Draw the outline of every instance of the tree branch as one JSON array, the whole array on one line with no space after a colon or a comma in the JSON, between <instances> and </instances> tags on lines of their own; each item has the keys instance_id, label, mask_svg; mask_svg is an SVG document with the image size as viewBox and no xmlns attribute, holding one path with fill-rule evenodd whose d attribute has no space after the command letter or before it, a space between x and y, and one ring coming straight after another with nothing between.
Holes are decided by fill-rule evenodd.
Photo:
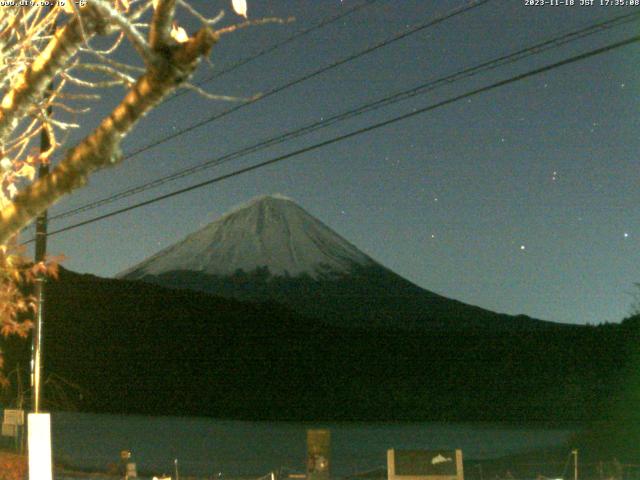
<instances>
[{"instance_id":1,"label":"tree branch","mask_svg":"<svg viewBox=\"0 0 640 480\"><path fill-rule=\"evenodd\" d=\"M176 0L158 0L157 4L154 11L150 27L149 38L149 42L153 50L158 51L162 51L162 49L171 43L170 31L175 14Z\"/></svg>"},{"instance_id":2,"label":"tree branch","mask_svg":"<svg viewBox=\"0 0 640 480\"><path fill-rule=\"evenodd\" d=\"M154 56L145 38L126 17L113 8L106 2L94 0L94 6L100 13L104 17L108 18L112 24L116 25L127 37L147 65L152 64L154 60Z\"/></svg>"},{"instance_id":3,"label":"tree branch","mask_svg":"<svg viewBox=\"0 0 640 480\"><path fill-rule=\"evenodd\" d=\"M65 68L69 61L77 52L84 39L83 33L90 37L106 25L90 4L81 9L88 14L83 17L83 25L77 16L56 32L45 48L17 80L15 86L10 89L3 99L0 105L0 144L5 142L22 117L27 114L28 110L42 99L48 86L53 78Z\"/></svg>"},{"instance_id":4,"label":"tree branch","mask_svg":"<svg viewBox=\"0 0 640 480\"><path fill-rule=\"evenodd\" d=\"M208 28L203 28L185 43L164 45L166 62L151 68L137 80L135 84L117 107L104 119L96 130L68 152L65 157L49 175L40 179L16 195L12 202L0 212L0 244L4 244L16 233L26 226L30 220L45 210L63 196L85 184L90 173L96 170L119 163L123 159L120 150L120 142L133 128L138 121L167 95L188 79L203 56L208 55L219 36Z\"/></svg>"}]
</instances>

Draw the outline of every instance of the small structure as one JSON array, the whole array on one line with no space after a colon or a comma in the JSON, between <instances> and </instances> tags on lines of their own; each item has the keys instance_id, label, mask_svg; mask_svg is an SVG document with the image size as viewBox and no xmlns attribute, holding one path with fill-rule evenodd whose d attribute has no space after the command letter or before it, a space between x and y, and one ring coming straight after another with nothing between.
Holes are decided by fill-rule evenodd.
<instances>
[{"instance_id":1,"label":"small structure","mask_svg":"<svg viewBox=\"0 0 640 480\"><path fill-rule=\"evenodd\" d=\"M387 480L464 480L463 469L462 454L462 450L399 450L391 449L387 451Z\"/></svg>"},{"instance_id":2,"label":"small structure","mask_svg":"<svg viewBox=\"0 0 640 480\"><path fill-rule=\"evenodd\" d=\"M132 455L131 451L127 450L122 450L120 453L120 472L122 480L127 480L131 478L137 478L137 472L136 463L131 460Z\"/></svg>"},{"instance_id":3,"label":"small structure","mask_svg":"<svg viewBox=\"0 0 640 480\"><path fill-rule=\"evenodd\" d=\"M325 429L314 429L312 430L307 430L307 480L328 480L330 476L330 431Z\"/></svg>"},{"instance_id":4,"label":"small structure","mask_svg":"<svg viewBox=\"0 0 640 480\"><path fill-rule=\"evenodd\" d=\"M4 411L2 427L2 436L14 437L17 438L19 434L21 429L24 425L24 410L18 409L5 409Z\"/></svg>"}]
</instances>

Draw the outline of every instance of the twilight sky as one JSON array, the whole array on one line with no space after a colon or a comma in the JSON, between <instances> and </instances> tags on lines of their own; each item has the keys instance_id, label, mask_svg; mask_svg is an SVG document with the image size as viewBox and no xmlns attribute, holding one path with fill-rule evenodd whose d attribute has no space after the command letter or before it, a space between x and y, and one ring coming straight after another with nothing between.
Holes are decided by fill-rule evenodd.
<instances>
[{"instance_id":1,"label":"twilight sky","mask_svg":"<svg viewBox=\"0 0 640 480\"><path fill-rule=\"evenodd\" d=\"M239 203L261 194L278 192L287 195L376 260L424 288L495 311L573 323L618 321L628 314L635 282L640 282L640 173L637 165L640 148L639 45L634 44L538 75L213 185L50 237L49 252L66 254L65 268L110 277L210 222ZM382 48L137 155L118 168L96 174L88 186L52 208L51 216L255 143L281 133L595 23L627 13L640 12L640 6L561 6L526 6L526 0L496 0ZM380 0L204 85L209 92L247 97L268 91L469 2L464 1ZM638 20L366 114L94 210L51 222L52 231L324 140L637 34ZM293 24L257 27L224 37L213 51L213 67L202 65L199 80L365 0L248 0L250 19L265 16L297 17ZM147 117L125 142L125 153L237 105L204 99L190 92L166 102ZM226 1L198 0L192 4L211 17L224 7L224 25L239 21ZM114 91L85 120L85 134L122 93Z\"/></svg>"}]
</instances>

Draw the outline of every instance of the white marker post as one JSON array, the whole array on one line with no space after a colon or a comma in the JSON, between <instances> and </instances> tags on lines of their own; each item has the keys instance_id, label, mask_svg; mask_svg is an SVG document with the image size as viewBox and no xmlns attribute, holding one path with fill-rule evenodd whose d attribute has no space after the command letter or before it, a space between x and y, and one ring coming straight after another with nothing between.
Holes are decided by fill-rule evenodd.
<instances>
[{"instance_id":1,"label":"white marker post","mask_svg":"<svg viewBox=\"0 0 640 480\"><path fill-rule=\"evenodd\" d=\"M29 462L29 480L52 480L52 462L51 441L50 414L46 413L28 413L28 440Z\"/></svg>"}]
</instances>

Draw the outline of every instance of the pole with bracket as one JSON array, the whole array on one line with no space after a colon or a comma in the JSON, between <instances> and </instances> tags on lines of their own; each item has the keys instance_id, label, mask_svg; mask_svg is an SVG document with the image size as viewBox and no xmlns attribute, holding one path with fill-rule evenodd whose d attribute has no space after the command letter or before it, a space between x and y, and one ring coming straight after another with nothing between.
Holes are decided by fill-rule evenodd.
<instances>
[{"instance_id":1,"label":"pole with bracket","mask_svg":"<svg viewBox=\"0 0 640 480\"><path fill-rule=\"evenodd\" d=\"M38 273L35 282L36 313L32 339L31 379L32 391L32 412L28 416L28 450L29 480L53 480L51 435L51 422L50 415L46 413L40 413L42 401L42 353L46 276L42 273ZM47 249L47 212L46 210L36 218L35 259L36 264L45 261ZM45 124L40 133L40 161L38 171L38 178L46 177L49 173L49 160L43 154L50 150L52 140ZM54 87L53 80L48 86L44 99L50 100ZM47 122L52 112L52 107L48 104L43 122ZM53 36L56 30L56 21L50 24L50 31ZM49 10L55 8L52 2Z\"/></svg>"},{"instance_id":2,"label":"pole with bracket","mask_svg":"<svg viewBox=\"0 0 640 480\"><path fill-rule=\"evenodd\" d=\"M43 274L39 274L35 280L36 314L34 329L32 339L32 411L37 414L40 410L41 400L42 358L42 346L43 330L45 307L45 285L46 279ZM48 213L46 210L36 218L35 261L37 263L45 260L47 245L47 235ZM50 139L47 131L44 127L41 132L40 141L40 151L45 153L50 147ZM38 171L38 178L46 177L49 173L49 162L45 161L40 163ZM47 110L49 115L51 112L51 106Z\"/></svg>"},{"instance_id":3,"label":"pole with bracket","mask_svg":"<svg viewBox=\"0 0 640 480\"><path fill-rule=\"evenodd\" d=\"M41 405L42 356L42 345L45 308L45 292L46 276L38 273L35 283L36 313L35 323L32 338L32 364L31 375L32 397L32 413L39 413ZM44 210L36 219L35 252L34 259L36 264L46 260L47 244L48 211ZM40 154L47 152L51 147L51 140L48 129L43 126L40 135ZM46 177L49 173L50 169L49 159L41 156L38 171L38 178ZM49 100L54 90L53 79L48 86L44 98ZM49 28L51 35L55 35L57 24L54 19ZM45 123L52 113L52 106L48 105L46 111ZM50 12L54 7L52 2L49 7Z\"/></svg>"}]
</instances>

